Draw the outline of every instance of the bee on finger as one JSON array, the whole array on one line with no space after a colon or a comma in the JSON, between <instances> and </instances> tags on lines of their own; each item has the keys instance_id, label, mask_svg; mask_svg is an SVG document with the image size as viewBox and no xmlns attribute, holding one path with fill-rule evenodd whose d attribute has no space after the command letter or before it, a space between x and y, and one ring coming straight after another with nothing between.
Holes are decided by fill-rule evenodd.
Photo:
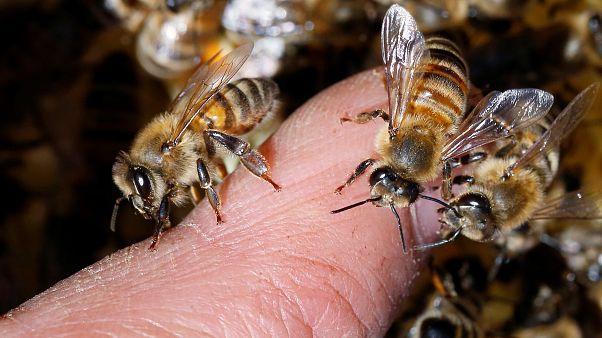
<instances>
[{"instance_id":1,"label":"bee on finger","mask_svg":"<svg viewBox=\"0 0 602 338\"><path fill-rule=\"evenodd\" d=\"M593 84L581 92L554 120L547 130L533 142L528 136L522 139L529 144L512 144L499 150L496 156L484 160L475 167L468 190L450 201L451 209L441 210L442 232L444 239L438 242L422 246L422 248L428 248L449 242L461 234L473 240L482 242L492 240L501 234L505 234L517 228L531 218L543 205L546 190L558 167L557 147L562 139L572 131L592 105L598 89L598 84Z\"/></svg>"},{"instance_id":2,"label":"bee on finger","mask_svg":"<svg viewBox=\"0 0 602 338\"><path fill-rule=\"evenodd\" d=\"M199 188L204 191L215 213L218 223L222 222L220 198L213 184L225 174L218 147L222 148L237 156L243 165L254 175L270 183L277 191L281 188L272 180L267 160L238 136L249 132L271 112L275 105L278 87L273 81L266 79L242 79L229 83L249 56L253 47L251 43L241 46L219 59L214 58L196 71L165 113L155 118L137 135L129 152L120 152L113 167L113 180L123 193L123 197L117 200L110 228L114 229L116 212L121 201L128 200L137 212L157 223L151 249L155 246L163 230L170 226L169 211L171 204L180 205L192 198L197 203L200 195Z\"/></svg>"},{"instance_id":3,"label":"bee on finger","mask_svg":"<svg viewBox=\"0 0 602 338\"><path fill-rule=\"evenodd\" d=\"M377 167L370 175L371 198L331 212L338 213L370 202L377 206L390 208L397 220L404 252L407 251L401 223L396 208L410 206L419 197L436 202L451 210L456 210L443 201L423 194L423 185L443 174L445 181L451 174L451 161L458 156L468 152L477 147L510 135L516 128L526 126L545 114L551 105L551 95L535 89L517 90L489 95L475 109L465 125L461 125L467 108L469 92L468 69L457 46L447 39L436 37L425 40L413 17L400 5L392 5L386 14L382 26L381 45L389 102L389 113L382 110L360 113L354 118L343 118L342 121L365 123L376 118L382 118L389 126L382 129L376 140L377 149L381 159L368 159L361 162L346 182L334 191L338 193L351 184L371 166ZM508 116L512 117L512 123L508 123Z\"/></svg>"}]
</instances>

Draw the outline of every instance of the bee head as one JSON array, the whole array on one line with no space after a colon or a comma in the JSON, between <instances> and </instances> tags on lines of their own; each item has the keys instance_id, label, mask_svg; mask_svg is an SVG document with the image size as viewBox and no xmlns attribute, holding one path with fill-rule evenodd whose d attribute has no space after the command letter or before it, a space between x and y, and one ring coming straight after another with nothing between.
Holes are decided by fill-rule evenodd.
<instances>
[{"instance_id":1,"label":"bee head","mask_svg":"<svg viewBox=\"0 0 602 338\"><path fill-rule=\"evenodd\" d=\"M495 233L496 226L489 198L485 195L481 193L471 192L461 196L451 203L452 209L442 209L442 221L449 226L452 230L456 230L462 228L462 234L471 239L477 241L484 241L492 238Z\"/></svg>"},{"instance_id":2,"label":"bee head","mask_svg":"<svg viewBox=\"0 0 602 338\"><path fill-rule=\"evenodd\" d=\"M387 166L383 166L373 171L370 177L369 182L372 188L372 196L382 196L381 202L388 206L391 202L398 206L405 207L412 203L416 200L423 189L418 183L405 179L400 176L391 168Z\"/></svg>"},{"instance_id":3,"label":"bee head","mask_svg":"<svg viewBox=\"0 0 602 338\"><path fill-rule=\"evenodd\" d=\"M160 206L163 197L167 191L167 185L160 175L142 164L137 164L133 163L129 155L122 152L118 156L112 170L113 180L138 213L142 214L147 219L151 219L156 217L156 213Z\"/></svg>"}]
</instances>

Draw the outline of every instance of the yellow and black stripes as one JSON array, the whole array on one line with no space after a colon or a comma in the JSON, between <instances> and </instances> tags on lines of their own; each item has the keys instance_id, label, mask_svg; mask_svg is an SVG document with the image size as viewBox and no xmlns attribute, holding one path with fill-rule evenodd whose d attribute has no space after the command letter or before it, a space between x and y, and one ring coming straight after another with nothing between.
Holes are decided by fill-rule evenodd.
<instances>
[{"instance_id":1,"label":"yellow and black stripes","mask_svg":"<svg viewBox=\"0 0 602 338\"><path fill-rule=\"evenodd\" d=\"M413 114L422 115L426 118L432 120L438 125L442 126L447 131L453 130L460 122L466 108L469 88L467 66L457 46L452 42L443 38L436 37L427 39L427 45L430 56L429 61L419 68L417 76L423 77L416 84L415 92L416 97L413 101Z\"/></svg>"},{"instance_id":2,"label":"yellow and black stripes","mask_svg":"<svg viewBox=\"0 0 602 338\"><path fill-rule=\"evenodd\" d=\"M204 113L200 114L193 125L194 128L200 131L207 129L217 129L233 135L238 135L243 134L249 131L264 118L267 113L272 109L278 93L278 88L275 82L268 79L249 79L245 78L233 82L226 85L217 93L213 97L207 104Z\"/></svg>"}]
</instances>

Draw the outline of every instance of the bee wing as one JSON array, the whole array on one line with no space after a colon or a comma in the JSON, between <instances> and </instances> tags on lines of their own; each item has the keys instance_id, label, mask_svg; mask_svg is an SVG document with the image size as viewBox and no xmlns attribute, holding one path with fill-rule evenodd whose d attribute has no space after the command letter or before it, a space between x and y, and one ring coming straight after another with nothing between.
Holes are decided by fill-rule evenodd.
<instances>
[{"instance_id":1,"label":"bee wing","mask_svg":"<svg viewBox=\"0 0 602 338\"><path fill-rule=\"evenodd\" d=\"M490 143L502 138L507 137L518 131L531 125L544 116L549 110L553 103L553 96L542 90L530 88L523 89L513 89L502 92L494 91L485 96L465 119L454 136L449 140L443 150L442 157L443 161L460 156L476 148Z\"/></svg>"},{"instance_id":2,"label":"bee wing","mask_svg":"<svg viewBox=\"0 0 602 338\"><path fill-rule=\"evenodd\" d=\"M546 201L546 205L539 209L532 215L531 219L581 219L585 220L592 219L602 219L602 210L600 203L602 200L602 192L589 192L585 193L581 191L575 191L564 194L558 198Z\"/></svg>"},{"instance_id":3,"label":"bee wing","mask_svg":"<svg viewBox=\"0 0 602 338\"><path fill-rule=\"evenodd\" d=\"M560 141L574 129L594 102L599 87L599 83L594 83L578 94L556 118L552 123L547 131L543 134L539 140L535 143L515 162L505 170L508 174L517 169L523 167L540 154L545 154L559 145Z\"/></svg>"},{"instance_id":4,"label":"bee wing","mask_svg":"<svg viewBox=\"0 0 602 338\"><path fill-rule=\"evenodd\" d=\"M169 111L176 112L180 111L182 112L177 124L171 135L170 139L173 143L177 143L184 132L190 124L202 111L205 105L223 86L229 82L242 66L250 55L254 46L251 42L235 49L221 58L217 59L217 55L211 58L207 63L203 65L192 75L184 89L178 95L170 107Z\"/></svg>"},{"instance_id":5,"label":"bee wing","mask_svg":"<svg viewBox=\"0 0 602 338\"><path fill-rule=\"evenodd\" d=\"M389 130L397 129L403 120L406 109L414 91L414 84L417 80L416 70L420 64L429 57L424 37L418 29L417 24L412 15L399 5L395 4L389 8L384 17L381 33L381 48L384 65L388 92L389 106Z\"/></svg>"}]
</instances>

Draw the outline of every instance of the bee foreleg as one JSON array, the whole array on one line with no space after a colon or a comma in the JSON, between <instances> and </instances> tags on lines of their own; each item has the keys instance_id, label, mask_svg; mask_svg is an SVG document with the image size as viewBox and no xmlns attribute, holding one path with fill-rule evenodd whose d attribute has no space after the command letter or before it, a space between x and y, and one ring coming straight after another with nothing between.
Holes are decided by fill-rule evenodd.
<instances>
[{"instance_id":1,"label":"bee foreleg","mask_svg":"<svg viewBox=\"0 0 602 338\"><path fill-rule=\"evenodd\" d=\"M158 209L155 221L156 221L155 230L154 234L149 250L153 250L158 243L163 231L171 226L169 218L169 211L170 207L168 195L164 196Z\"/></svg>"},{"instance_id":2,"label":"bee foreleg","mask_svg":"<svg viewBox=\"0 0 602 338\"><path fill-rule=\"evenodd\" d=\"M447 201L453 197L452 188L452 184L461 184L468 183L472 184L474 182L474 178L467 176L463 175L457 176L452 179L452 169L453 169L461 165L467 165L475 162L484 161L487 157L487 153L483 152L473 152L475 153L470 153L463 156L458 159L453 159L449 160L444 163L443 173L442 188L442 198Z\"/></svg>"},{"instance_id":3,"label":"bee foreleg","mask_svg":"<svg viewBox=\"0 0 602 338\"><path fill-rule=\"evenodd\" d=\"M357 115L353 118L347 117L341 117L339 122L353 122L359 124L364 124L372 120L381 117L385 122L389 122L389 116L383 109L380 109L369 112L362 112Z\"/></svg>"},{"instance_id":4,"label":"bee foreleg","mask_svg":"<svg viewBox=\"0 0 602 338\"><path fill-rule=\"evenodd\" d=\"M346 187L350 185L355 181L357 177L361 176L367 169L368 168L376 162L376 160L372 159L368 159L363 161L356 167L354 171L344 184L336 188L335 191L336 194L340 194L342 190Z\"/></svg>"},{"instance_id":5,"label":"bee foreleg","mask_svg":"<svg viewBox=\"0 0 602 338\"><path fill-rule=\"evenodd\" d=\"M220 211L221 206L221 202L218 194L212 186L212 180L207 167L200 157L197 161L197 172L199 179L200 183L200 187L206 191L209 202L213 209L217 219L217 223L222 223L222 219Z\"/></svg>"},{"instance_id":6,"label":"bee foreleg","mask_svg":"<svg viewBox=\"0 0 602 338\"><path fill-rule=\"evenodd\" d=\"M473 184L475 181L474 177L467 175L458 175L453 178L453 184L456 185L469 184Z\"/></svg>"},{"instance_id":7,"label":"bee foreleg","mask_svg":"<svg viewBox=\"0 0 602 338\"><path fill-rule=\"evenodd\" d=\"M238 156L243 165L254 175L263 179L272 185L276 191L281 190L280 186L271 179L270 170L267 160L258 152L251 148L250 144L236 137L214 130L206 130L205 132L210 138L226 147L229 151Z\"/></svg>"},{"instance_id":8,"label":"bee foreleg","mask_svg":"<svg viewBox=\"0 0 602 338\"><path fill-rule=\"evenodd\" d=\"M459 162L463 165L465 165L484 160L488 157L486 152L473 152L475 153L470 153L461 157Z\"/></svg>"}]
</instances>

